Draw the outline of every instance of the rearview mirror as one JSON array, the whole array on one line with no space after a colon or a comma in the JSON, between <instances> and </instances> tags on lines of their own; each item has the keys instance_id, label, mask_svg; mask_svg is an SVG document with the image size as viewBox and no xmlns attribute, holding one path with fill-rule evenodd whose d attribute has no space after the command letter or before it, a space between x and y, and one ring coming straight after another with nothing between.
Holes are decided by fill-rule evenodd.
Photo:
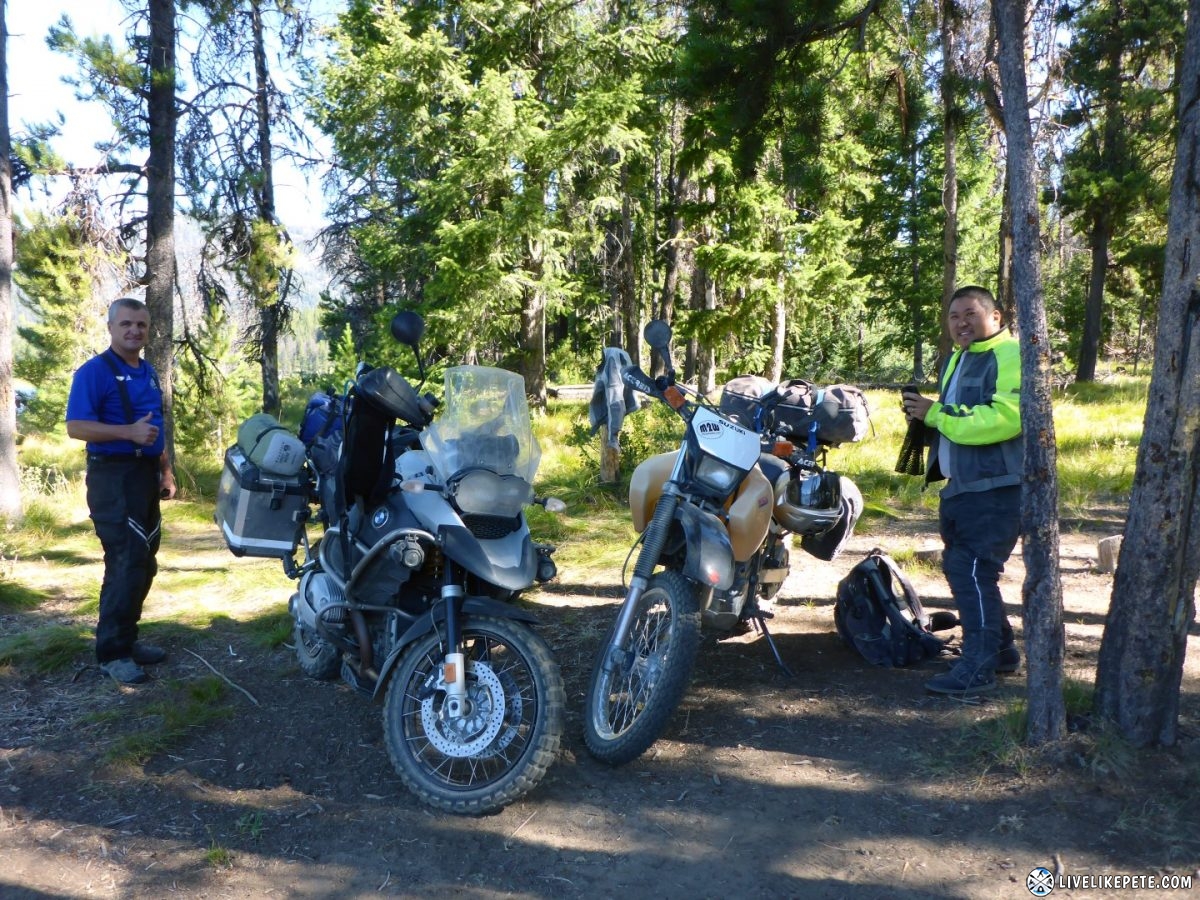
<instances>
[{"instance_id":1,"label":"rearview mirror","mask_svg":"<svg viewBox=\"0 0 1200 900\"><path fill-rule=\"evenodd\" d=\"M663 320L653 320L645 326L643 334L644 338L653 349L661 351L668 347L672 336L672 328Z\"/></svg>"},{"instance_id":2,"label":"rearview mirror","mask_svg":"<svg viewBox=\"0 0 1200 900\"><path fill-rule=\"evenodd\" d=\"M424 332L424 320L419 314L410 310L398 312L393 318L390 327L392 335L396 341L416 349Z\"/></svg>"}]
</instances>

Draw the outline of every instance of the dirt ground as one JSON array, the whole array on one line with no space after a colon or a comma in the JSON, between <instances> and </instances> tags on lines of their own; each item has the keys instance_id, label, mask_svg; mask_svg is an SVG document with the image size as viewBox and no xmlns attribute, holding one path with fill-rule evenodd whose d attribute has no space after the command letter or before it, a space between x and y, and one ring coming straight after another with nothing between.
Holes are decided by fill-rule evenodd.
<instances>
[{"instance_id":1,"label":"dirt ground","mask_svg":"<svg viewBox=\"0 0 1200 900\"><path fill-rule=\"evenodd\" d=\"M1053 894L1078 897L1126 896L1129 889L1104 886L1101 876L1191 876L1200 885L1200 632L1193 626L1178 747L1141 755L1125 771L1105 771L1121 754L1083 752L1096 742L1073 736L1048 757L1023 756L992 767L960 761L972 723L998 714L1023 694L1024 674L1005 678L997 695L975 704L928 696L921 687L937 666L898 671L872 669L838 642L831 617L835 583L873 545L892 551L937 544L934 532L859 535L839 560L825 564L794 550L792 574L774 605L773 633L793 678L782 673L761 636L705 640L690 693L663 738L636 762L614 770L591 760L582 744L580 714L591 660L619 599L611 585L555 584L536 595L536 605L568 686L567 728L560 757L536 791L496 815L469 819L430 811L403 789L385 757L379 707L339 683L316 683L301 676L289 649L256 650L231 621L167 644L172 657L149 686L120 689L81 658L78 671L40 677L0 672L0 898L323 898L392 897L983 898L1030 897L1026 877L1040 865L1066 878ZM206 677L207 663L259 701L230 690L232 716L201 727L140 768L101 765L101 755L123 732L123 712L154 701L168 680ZM1095 572L1096 539L1120 531L1112 521L1063 525L1062 565L1070 673L1091 681L1112 578ZM918 569L913 580L931 608L951 605L937 572ZM1017 626L1022 567L1017 551L1003 585ZM237 565L214 539L211 564ZM0 620L0 634L22 626L11 615ZM290 584L279 574L272 585L285 598Z\"/></svg>"}]
</instances>

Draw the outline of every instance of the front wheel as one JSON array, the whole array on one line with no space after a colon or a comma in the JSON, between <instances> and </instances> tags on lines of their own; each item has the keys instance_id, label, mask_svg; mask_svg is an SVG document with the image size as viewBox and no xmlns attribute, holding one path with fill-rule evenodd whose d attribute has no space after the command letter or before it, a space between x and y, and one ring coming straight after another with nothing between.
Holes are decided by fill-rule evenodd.
<instances>
[{"instance_id":1,"label":"front wheel","mask_svg":"<svg viewBox=\"0 0 1200 900\"><path fill-rule=\"evenodd\" d=\"M653 576L638 602L626 647L615 647L611 628L593 668L585 707L584 740L592 756L611 765L625 764L642 754L658 737L686 692L700 643L701 625L696 587L677 571L663 571Z\"/></svg>"},{"instance_id":2,"label":"front wheel","mask_svg":"<svg viewBox=\"0 0 1200 900\"><path fill-rule=\"evenodd\" d=\"M444 678L446 649L435 632L420 639L406 650L389 685L384 709L384 729L389 757L405 785L428 804L450 812L478 814L496 810L525 794L541 781L558 751L563 725L565 694L558 665L545 641L525 625L506 619L472 616L463 626L467 697L463 703L449 701Z\"/></svg>"}]
</instances>

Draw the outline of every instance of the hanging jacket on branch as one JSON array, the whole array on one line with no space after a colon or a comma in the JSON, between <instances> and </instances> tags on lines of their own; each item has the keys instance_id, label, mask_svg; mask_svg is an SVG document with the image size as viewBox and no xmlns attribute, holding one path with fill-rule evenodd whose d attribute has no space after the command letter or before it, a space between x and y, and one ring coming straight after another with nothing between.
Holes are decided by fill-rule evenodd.
<instances>
[{"instance_id":1,"label":"hanging jacket on branch","mask_svg":"<svg viewBox=\"0 0 1200 900\"><path fill-rule=\"evenodd\" d=\"M605 442L615 449L618 445L618 436L625 415L640 408L641 402L639 395L624 383L621 377L622 368L633 364L630 355L620 347L608 347L603 350L602 360L598 368L589 407L589 421L592 434L596 434L602 426L606 426Z\"/></svg>"}]
</instances>

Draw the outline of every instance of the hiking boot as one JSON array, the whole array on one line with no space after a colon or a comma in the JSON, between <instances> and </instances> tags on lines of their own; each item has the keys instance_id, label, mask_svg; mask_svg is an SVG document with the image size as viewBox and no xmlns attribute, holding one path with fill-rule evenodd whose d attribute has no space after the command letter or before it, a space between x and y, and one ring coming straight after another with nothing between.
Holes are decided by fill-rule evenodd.
<instances>
[{"instance_id":1,"label":"hiking boot","mask_svg":"<svg viewBox=\"0 0 1200 900\"><path fill-rule=\"evenodd\" d=\"M132 658L122 658L99 664L101 671L121 684L140 684L148 681L148 675Z\"/></svg>"},{"instance_id":2,"label":"hiking boot","mask_svg":"<svg viewBox=\"0 0 1200 900\"><path fill-rule=\"evenodd\" d=\"M136 641L133 645L131 653L132 659L136 664L144 666L157 664L163 662L167 656L166 650L151 644Z\"/></svg>"},{"instance_id":3,"label":"hiking boot","mask_svg":"<svg viewBox=\"0 0 1200 900\"><path fill-rule=\"evenodd\" d=\"M1001 648L997 655L997 662L995 668L996 673L1001 674L1010 674L1018 671L1021 663L1021 654L1015 643Z\"/></svg>"},{"instance_id":4,"label":"hiking boot","mask_svg":"<svg viewBox=\"0 0 1200 900\"><path fill-rule=\"evenodd\" d=\"M947 695L968 696L994 691L997 685L993 676L986 676L982 673L971 675L959 665L955 668L935 676L925 684L925 689L931 693Z\"/></svg>"}]
</instances>

